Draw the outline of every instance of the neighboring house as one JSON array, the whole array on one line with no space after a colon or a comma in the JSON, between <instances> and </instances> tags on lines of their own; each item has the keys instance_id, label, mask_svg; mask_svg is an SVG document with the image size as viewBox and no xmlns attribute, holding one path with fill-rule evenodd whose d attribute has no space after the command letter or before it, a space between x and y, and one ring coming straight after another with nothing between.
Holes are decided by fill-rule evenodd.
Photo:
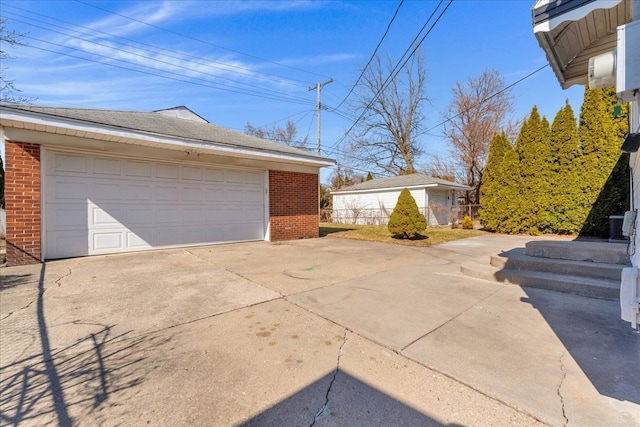
<instances>
[{"instance_id":1,"label":"neighboring house","mask_svg":"<svg viewBox=\"0 0 640 427\"><path fill-rule=\"evenodd\" d=\"M401 191L406 187L415 199L420 212L424 214L427 221L428 226L435 226L450 225L453 217L457 219L458 192L473 190L471 187L421 174L411 174L370 180L337 190L331 193L333 197L333 221L338 223L357 224L386 224L396 204Z\"/></svg>"},{"instance_id":2,"label":"neighboring house","mask_svg":"<svg viewBox=\"0 0 640 427\"><path fill-rule=\"evenodd\" d=\"M630 165L632 170L631 201L632 210L636 212L640 203L640 157L637 152L640 145L640 0L537 0L532 10L534 33L563 89L575 84L595 86L615 86L619 102L629 102L630 108L629 134L625 139L622 150L630 153ZM625 269L622 274L621 293L622 318L637 328L640 321L640 287L638 283L640 260L640 221L634 219L629 250L633 267Z\"/></svg>"},{"instance_id":3,"label":"neighboring house","mask_svg":"<svg viewBox=\"0 0 640 427\"><path fill-rule=\"evenodd\" d=\"M6 152L5 177L7 258L8 265L35 263L50 259L228 242L308 238L319 237L318 199L319 168L335 164L332 160L308 152L243 134L211 124L185 107L151 112L120 111L49 107L0 103L0 129Z\"/></svg>"}]
</instances>

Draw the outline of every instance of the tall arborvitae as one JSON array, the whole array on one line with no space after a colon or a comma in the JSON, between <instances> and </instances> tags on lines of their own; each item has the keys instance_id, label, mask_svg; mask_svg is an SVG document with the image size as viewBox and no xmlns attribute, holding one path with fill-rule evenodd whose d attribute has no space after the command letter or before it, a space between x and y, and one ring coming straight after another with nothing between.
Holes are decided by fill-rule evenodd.
<instances>
[{"instance_id":1,"label":"tall arborvitae","mask_svg":"<svg viewBox=\"0 0 640 427\"><path fill-rule=\"evenodd\" d=\"M586 90L580 116L579 132L583 154L581 172L581 189L584 195L582 207L586 213L586 219L580 232L583 235L606 237L608 233L609 215L620 214L628 207L628 167L625 163L625 158L621 159L620 147L627 131L628 113L626 106L619 106L619 113L615 114L616 105L615 88Z\"/></svg>"},{"instance_id":2,"label":"tall arborvitae","mask_svg":"<svg viewBox=\"0 0 640 427\"><path fill-rule=\"evenodd\" d=\"M504 133L494 135L489 150L488 158L482 179L479 216L482 224L487 230L509 233L517 233L521 231L520 217L518 213L520 201L519 195L520 181L520 175L518 157L512 145Z\"/></svg>"},{"instance_id":3,"label":"tall arborvitae","mask_svg":"<svg viewBox=\"0 0 640 427\"><path fill-rule=\"evenodd\" d=\"M523 230L532 234L552 231L553 215L550 195L551 191L551 171L552 159L550 147L550 127L546 118L540 118L537 108L534 106L530 115L523 125L517 140L516 147L520 162L521 186L520 190L521 200L519 213Z\"/></svg>"},{"instance_id":4,"label":"tall arborvitae","mask_svg":"<svg viewBox=\"0 0 640 427\"><path fill-rule=\"evenodd\" d=\"M560 110L555 117L551 128L550 145L553 157L551 195L553 218L553 232L561 234L575 234L579 232L586 216L581 207L582 193L579 184L581 177L579 164L581 155L576 118L567 100L565 107Z\"/></svg>"}]
</instances>

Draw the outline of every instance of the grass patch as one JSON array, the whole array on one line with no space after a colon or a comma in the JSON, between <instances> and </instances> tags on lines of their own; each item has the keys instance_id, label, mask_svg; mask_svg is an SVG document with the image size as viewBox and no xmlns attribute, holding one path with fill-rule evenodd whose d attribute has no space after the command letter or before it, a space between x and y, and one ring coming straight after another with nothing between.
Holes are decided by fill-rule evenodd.
<instances>
[{"instance_id":1,"label":"grass patch","mask_svg":"<svg viewBox=\"0 0 640 427\"><path fill-rule=\"evenodd\" d=\"M328 223L320 223L320 236L327 236L360 240L424 247L461 239L478 236L486 233L476 230L441 228L429 228L414 240L393 238L393 237L386 226L344 224Z\"/></svg>"}]
</instances>

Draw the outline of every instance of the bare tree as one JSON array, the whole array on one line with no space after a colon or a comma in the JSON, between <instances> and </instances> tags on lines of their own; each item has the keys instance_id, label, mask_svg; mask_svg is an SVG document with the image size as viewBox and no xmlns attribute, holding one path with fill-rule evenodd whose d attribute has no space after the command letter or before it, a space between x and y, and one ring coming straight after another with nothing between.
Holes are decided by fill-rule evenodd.
<instances>
[{"instance_id":1,"label":"bare tree","mask_svg":"<svg viewBox=\"0 0 640 427\"><path fill-rule=\"evenodd\" d=\"M425 95L426 73L422 54L418 50L399 72L395 72L393 63L388 56L384 62L378 55L373 59L369 67L365 70L356 93L356 99L353 106L362 117L356 126L350 144L350 151L361 160L361 164L366 168L372 165L379 171L394 175L416 173L416 159L424 152L417 138L424 120L422 108L427 99Z\"/></svg>"},{"instance_id":2,"label":"bare tree","mask_svg":"<svg viewBox=\"0 0 640 427\"><path fill-rule=\"evenodd\" d=\"M5 72L9 69L6 65L9 60L14 59L8 54L7 47L25 46L20 40L24 35L6 29L7 19L0 18L0 102L23 103L27 103L31 101L31 99L17 95L20 90L15 87L14 82L15 80L8 79Z\"/></svg>"},{"instance_id":3,"label":"bare tree","mask_svg":"<svg viewBox=\"0 0 640 427\"><path fill-rule=\"evenodd\" d=\"M460 182L459 172L459 168L457 168L455 163L448 158L445 158L439 155L430 155L422 168L424 173L433 177L447 180L455 182Z\"/></svg>"},{"instance_id":4,"label":"bare tree","mask_svg":"<svg viewBox=\"0 0 640 427\"><path fill-rule=\"evenodd\" d=\"M504 80L501 74L497 70L487 69L478 77L472 77L464 84L458 82L452 90L453 98L445 115L446 121L443 128L443 134L449 141L451 155L464 176L465 184L472 186L475 190L467 193L467 204L478 204L481 181L485 166L490 143L495 133L510 125L505 124L508 115L513 111L513 101L510 91L505 89Z\"/></svg>"},{"instance_id":5,"label":"bare tree","mask_svg":"<svg viewBox=\"0 0 640 427\"><path fill-rule=\"evenodd\" d=\"M366 179L361 175L356 174L352 169L338 164L333 171L329 177L329 188L332 190L337 190L341 188L357 184L362 182Z\"/></svg>"},{"instance_id":6,"label":"bare tree","mask_svg":"<svg viewBox=\"0 0 640 427\"><path fill-rule=\"evenodd\" d=\"M284 128L280 127L258 128L247 122L245 126L245 133L254 136L275 141L279 143L298 148L307 149L308 136L306 136L301 140L297 140L297 128L294 122L287 120Z\"/></svg>"}]
</instances>

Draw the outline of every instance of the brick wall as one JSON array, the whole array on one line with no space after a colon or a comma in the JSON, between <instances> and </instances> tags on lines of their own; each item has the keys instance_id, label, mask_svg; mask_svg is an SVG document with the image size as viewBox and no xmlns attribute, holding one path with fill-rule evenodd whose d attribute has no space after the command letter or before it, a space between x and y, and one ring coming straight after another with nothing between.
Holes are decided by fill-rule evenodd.
<instances>
[{"instance_id":1,"label":"brick wall","mask_svg":"<svg viewBox=\"0 0 640 427\"><path fill-rule=\"evenodd\" d=\"M7 266L37 263L41 261L41 210L40 177L40 146L36 144L6 141L5 148L5 197L6 219L6 256Z\"/></svg>"},{"instance_id":2,"label":"brick wall","mask_svg":"<svg viewBox=\"0 0 640 427\"><path fill-rule=\"evenodd\" d=\"M275 171L269 170L270 239L273 241L306 238L319 238L319 175L314 174Z\"/></svg>"}]
</instances>

